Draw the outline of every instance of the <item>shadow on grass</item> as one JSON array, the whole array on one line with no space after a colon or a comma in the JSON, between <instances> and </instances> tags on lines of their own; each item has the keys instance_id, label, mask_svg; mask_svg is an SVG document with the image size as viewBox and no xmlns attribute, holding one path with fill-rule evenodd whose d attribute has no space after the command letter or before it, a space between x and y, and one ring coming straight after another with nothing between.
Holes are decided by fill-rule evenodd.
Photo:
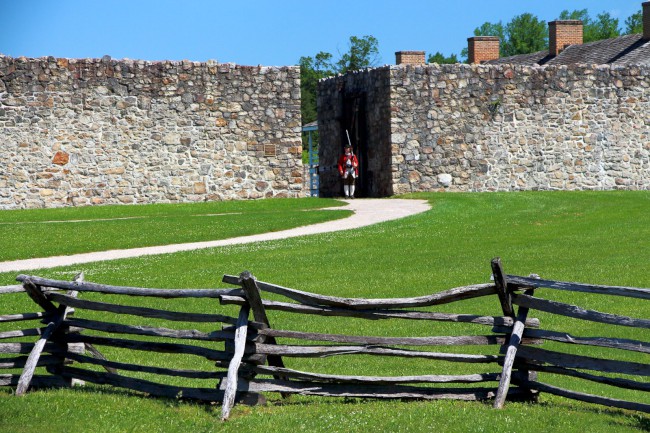
<instances>
[{"instance_id":1,"label":"shadow on grass","mask_svg":"<svg viewBox=\"0 0 650 433\"><path fill-rule=\"evenodd\" d=\"M597 415L605 415L611 418L607 423L613 427L630 427L640 431L650 432L650 416L642 413L592 404L586 403L580 406L570 403L548 402L538 403L538 404L546 407L550 410L564 410L576 413L580 412L585 413L589 413Z\"/></svg>"}]
</instances>

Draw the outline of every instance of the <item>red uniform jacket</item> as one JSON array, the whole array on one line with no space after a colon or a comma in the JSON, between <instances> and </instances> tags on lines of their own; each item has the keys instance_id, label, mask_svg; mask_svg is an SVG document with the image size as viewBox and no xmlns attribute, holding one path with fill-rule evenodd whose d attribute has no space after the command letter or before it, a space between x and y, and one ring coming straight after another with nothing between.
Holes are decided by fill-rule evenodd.
<instances>
[{"instance_id":1,"label":"red uniform jacket","mask_svg":"<svg viewBox=\"0 0 650 433\"><path fill-rule=\"evenodd\" d=\"M352 154L348 155L344 154L339 158L338 165L338 170L340 175L343 176L344 172L345 172L346 168L350 167L354 168L355 176L358 176L358 160L356 155ZM351 163L348 166L348 160Z\"/></svg>"}]
</instances>

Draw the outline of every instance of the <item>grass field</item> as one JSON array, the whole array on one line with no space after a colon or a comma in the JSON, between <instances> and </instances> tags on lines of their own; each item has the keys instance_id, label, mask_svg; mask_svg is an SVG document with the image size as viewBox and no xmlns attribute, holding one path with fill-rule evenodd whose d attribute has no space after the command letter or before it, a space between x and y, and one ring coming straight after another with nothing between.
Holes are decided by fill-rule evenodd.
<instances>
[{"instance_id":1,"label":"grass field","mask_svg":"<svg viewBox=\"0 0 650 433\"><path fill-rule=\"evenodd\" d=\"M432 210L419 215L350 232L327 234L287 240L39 271L37 275L69 280L79 270L85 270L86 280L111 284L169 288L220 287L221 274L236 274L248 268L259 279L302 290L348 297L400 297L424 295L457 286L490 281L490 258L500 255L507 273L526 275L533 272L550 279L642 287L650 287L650 192L529 192L482 194L421 194L413 197L430 199ZM649 415L585 404L543 394L538 404L508 403L503 411L492 410L489 403L443 401L433 402L408 402L292 397L286 402L271 394L268 407L235 407L230 422L219 423L220 407L144 397L107 387L89 386L83 389L39 391L17 399L7 390L0 390L0 431L22 432L51 431L253 431L396 431L519 432L650 431ZM271 311L270 323L282 329L374 335L447 335L464 331L444 325L418 323L374 322L298 317ZM422 361L405 362L394 359L352 356L312 360L290 359L289 367L315 371L362 375L435 373ZM563 292L540 294L588 308L642 318L650 317L647 302ZM577 335L617 336L648 341L646 333L630 328L595 327L578 321L537 314L546 329L569 330ZM647 402L648 395L546 375L543 381L582 391ZM499 305L476 300L444 307L435 310L499 315ZM5 295L1 301L0 314L35 310L24 295ZM648 364L649 355L625 353L619 357ZM205 313L205 302L189 301L185 308ZM137 299L137 304L154 308L167 301ZM0 274L0 284L13 284L14 274ZM20 243L23 239L9 235L4 244ZM592 347L582 354L597 356L602 352ZM211 311L236 311L210 304ZM175 368L187 368L194 361L190 359Z\"/></svg>"},{"instance_id":2,"label":"grass field","mask_svg":"<svg viewBox=\"0 0 650 433\"><path fill-rule=\"evenodd\" d=\"M350 211L336 210L321 210L322 208L338 206L339 202L326 199L301 200L297 199L270 199L254 201L207 202L190 204L168 204L125 206L113 206L5 211L0 212L0 239L20 239L20 242L5 243L0 251L0 261L118 249L214 240L282 230L302 225L317 223L350 215Z\"/></svg>"}]
</instances>

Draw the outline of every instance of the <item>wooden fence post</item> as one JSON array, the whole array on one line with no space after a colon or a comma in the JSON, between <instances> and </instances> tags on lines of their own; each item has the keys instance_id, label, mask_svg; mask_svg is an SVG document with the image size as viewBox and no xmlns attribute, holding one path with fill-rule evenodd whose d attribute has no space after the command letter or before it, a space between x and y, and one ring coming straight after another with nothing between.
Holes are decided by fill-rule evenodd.
<instances>
[{"instance_id":1,"label":"wooden fence post","mask_svg":"<svg viewBox=\"0 0 650 433\"><path fill-rule=\"evenodd\" d=\"M529 309L524 307L520 307L510 337L505 356L502 372L498 389L493 406L494 408L499 409L503 408L508 392L511 380L512 369L518 348L522 338ZM532 290L530 290L525 293L532 292Z\"/></svg>"},{"instance_id":2,"label":"wooden fence post","mask_svg":"<svg viewBox=\"0 0 650 433\"><path fill-rule=\"evenodd\" d=\"M500 257L497 257L491 260L491 266L497 292L504 315L514 318L515 314L513 309L511 297L507 289L507 281L502 266Z\"/></svg>"},{"instance_id":3,"label":"wooden fence post","mask_svg":"<svg viewBox=\"0 0 650 433\"><path fill-rule=\"evenodd\" d=\"M249 305L245 304L241 307L236 327L234 343L235 347L233 356L229 364L222 408L222 415L221 420L224 421L228 419L231 410L234 404L237 389L238 375L239 368L243 357L246 344L248 322L249 310Z\"/></svg>"},{"instance_id":4,"label":"wooden fence post","mask_svg":"<svg viewBox=\"0 0 650 433\"><path fill-rule=\"evenodd\" d=\"M240 275L239 279L246 296L248 302L252 310L255 321L260 322L270 328L270 324L264 307L262 301L259 287L257 285L255 277L248 271L244 271ZM267 361L270 366L285 368L281 355L268 355ZM277 344L276 339L272 336L264 336L262 342L269 344ZM282 375L274 375L274 379L283 379ZM286 399L290 395L286 393L281 393L282 397Z\"/></svg>"},{"instance_id":5,"label":"wooden fence post","mask_svg":"<svg viewBox=\"0 0 650 433\"><path fill-rule=\"evenodd\" d=\"M29 387L42 352L46 343L54 333L61 325L70 309L64 305L57 307L45 297L40 288L34 284L29 280L24 282L23 286L28 295L39 305L47 311L53 313L52 321L48 323L41 336L30 353L19 379L16 391L16 396L21 396L25 394ZM74 278L76 283L78 277L83 278L83 274Z\"/></svg>"}]
</instances>

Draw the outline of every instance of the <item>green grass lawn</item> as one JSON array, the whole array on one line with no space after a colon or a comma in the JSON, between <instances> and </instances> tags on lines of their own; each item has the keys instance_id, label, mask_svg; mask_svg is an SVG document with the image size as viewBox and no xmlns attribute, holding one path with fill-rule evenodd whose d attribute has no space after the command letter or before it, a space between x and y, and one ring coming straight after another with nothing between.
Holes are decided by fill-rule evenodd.
<instances>
[{"instance_id":1,"label":"green grass lawn","mask_svg":"<svg viewBox=\"0 0 650 433\"><path fill-rule=\"evenodd\" d=\"M249 270L261 280L316 293L353 297L401 297L425 295L461 285L489 282L491 257L501 256L506 273L525 275L534 272L547 279L642 287L650 287L650 192L540 192L473 194L420 194L413 197L429 199L433 208L426 213L349 232L333 233L287 240L75 266L34 272L40 276L67 279L84 269L87 280L109 284L167 288L222 287L220 276ZM145 397L107 387L89 385L84 389L37 391L17 399L6 389L0 391L0 431L22 432L79 430L112 431L346 431L382 431L521 432L650 431L650 416L576 402L542 393L538 404L507 402L504 411L492 411L490 403L444 401L406 402L292 396L287 402L272 394L268 407L234 407L231 420L224 424L218 421L221 407ZM369 321L301 316L269 311L272 326L282 329L384 336L461 335L468 332L481 333L483 329L465 325L411 321ZM442 367L450 374L461 372L466 365L450 365L376 357L349 356L320 359L286 359L290 368L344 374L374 375L433 374ZM650 317L646 301L542 290L537 295L607 312L642 318ZM630 328L605 327L539 313L543 328L585 336L616 336L648 341L647 333ZM540 373L542 381L580 391L648 402L648 395ZM500 314L497 299L482 298L430 309L460 313ZM0 298L0 314L37 310L23 293ZM236 312L235 307L220 307L216 301L186 300L179 309L201 312ZM106 356L125 362L146 362L148 354L105 349ZM212 368L208 362L197 367L195 358L173 358L161 357L160 362L176 368ZM604 350L544 343L545 348L605 357ZM120 301L149 307L170 308L170 301L136 298ZM648 354L627 353L615 356L648 364ZM16 273L0 275L0 284L13 284ZM470 348L482 353L499 351L496 347ZM143 319L123 317L121 323L141 323ZM77 312L78 317L101 317L99 313ZM18 243L22 239L9 237L4 244ZM208 331L212 328L201 325L196 329ZM166 326L163 320L149 326ZM13 329L5 323L0 330Z\"/></svg>"},{"instance_id":2,"label":"green grass lawn","mask_svg":"<svg viewBox=\"0 0 650 433\"><path fill-rule=\"evenodd\" d=\"M0 261L108 250L214 240L282 230L344 217L350 215L350 211L321 209L342 204L331 199L269 199L254 201L207 202L190 204L170 204L92 207L4 211L0 211L0 238L20 240L20 242L5 242L0 250Z\"/></svg>"}]
</instances>

